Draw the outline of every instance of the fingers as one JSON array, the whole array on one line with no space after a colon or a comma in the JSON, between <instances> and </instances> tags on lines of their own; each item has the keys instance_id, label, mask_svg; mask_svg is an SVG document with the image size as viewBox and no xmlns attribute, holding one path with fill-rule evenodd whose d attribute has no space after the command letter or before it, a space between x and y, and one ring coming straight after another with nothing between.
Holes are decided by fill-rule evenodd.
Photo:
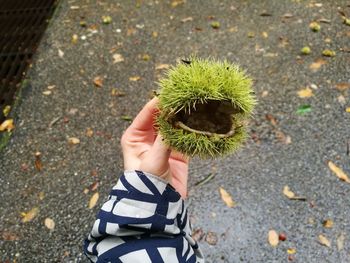
<instances>
[{"instance_id":1,"label":"fingers","mask_svg":"<svg viewBox=\"0 0 350 263\"><path fill-rule=\"evenodd\" d=\"M169 159L171 152L171 150L163 143L161 135L158 135L155 140L153 145L145 157L142 161L141 166L141 170L161 177L164 179L169 179L170 174L169 169Z\"/></svg>"},{"instance_id":2,"label":"fingers","mask_svg":"<svg viewBox=\"0 0 350 263\"><path fill-rule=\"evenodd\" d=\"M158 102L158 98L155 97L150 101L146 104L136 117L130 126L129 129L135 130L139 130L144 131L153 129L154 118L158 110L157 107Z\"/></svg>"}]
</instances>

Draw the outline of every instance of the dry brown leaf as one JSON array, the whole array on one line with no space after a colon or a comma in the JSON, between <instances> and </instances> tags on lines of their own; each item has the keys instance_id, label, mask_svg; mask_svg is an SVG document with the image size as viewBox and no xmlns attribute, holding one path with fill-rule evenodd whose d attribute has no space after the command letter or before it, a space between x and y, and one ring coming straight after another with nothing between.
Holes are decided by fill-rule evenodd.
<instances>
[{"instance_id":1,"label":"dry brown leaf","mask_svg":"<svg viewBox=\"0 0 350 263\"><path fill-rule=\"evenodd\" d=\"M49 229L52 230L55 228L55 224L54 220L53 220L50 218L46 218L44 222L45 226Z\"/></svg>"},{"instance_id":2,"label":"dry brown leaf","mask_svg":"<svg viewBox=\"0 0 350 263\"><path fill-rule=\"evenodd\" d=\"M322 245L329 247L331 247L331 243L324 235L320 234L318 237L318 242Z\"/></svg>"},{"instance_id":3,"label":"dry brown leaf","mask_svg":"<svg viewBox=\"0 0 350 263\"><path fill-rule=\"evenodd\" d=\"M87 128L86 132L86 136L88 137L92 137L94 133L92 129L91 128Z\"/></svg>"},{"instance_id":4,"label":"dry brown leaf","mask_svg":"<svg viewBox=\"0 0 350 263\"><path fill-rule=\"evenodd\" d=\"M169 69L170 67L170 65L168 64L157 64L155 68L156 70Z\"/></svg>"},{"instance_id":5,"label":"dry brown leaf","mask_svg":"<svg viewBox=\"0 0 350 263\"><path fill-rule=\"evenodd\" d=\"M300 98L308 98L312 96L313 96L313 93L312 89L311 89L308 87L304 88L306 89L302 89L297 92L297 93Z\"/></svg>"},{"instance_id":6,"label":"dry brown leaf","mask_svg":"<svg viewBox=\"0 0 350 263\"><path fill-rule=\"evenodd\" d=\"M279 237L278 233L274 230L270 230L268 233L268 240L269 244L273 247L276 247L278 245L279 241Z\"/></svg>"},{"instance_id":7,"label":"dry brown leaf","mask_svg":"<svg viewBox=\"0 0 350 263\"><path fill-rule=\"evenodd\" d=\"M225 190L221 187L220 186L219 190L222 200L224 201L227 206L231 208L235 206L235 203L232 198L230 194Z\"/></svg>"},{"instance_id":8,"label":"dry brown leaf","mask_svg":"<svg viewBox=\"0 0 350 263\"><path fill-rule=\"evenodd\" d=\"M284 186L283 190L283 194L289 198L290 199L294 198L295 197L295 193L291 191L289 187L287 185L285 186Z\"/></svg>"},{"instance_id":9,"label":"dry brown leaf","mask_svg":"<svg viewBox=\"0 0 350 263\"><path fill-rule=\"evenodd\" d=\"M23 212L22 215L23 216L22 221L24 223L32 221L37 215L39 211L39 208L37 207L32 208L30 211L26 212Z\"/></svg>"},{"instance_id":10,"label":"dry brown leaf","mask_svg":"<svg viewBox=\"0 0 350 263\"><path fill-rule=\"evenodd\" d=\"M326 219L328 220L324 220L323 223L322 223L325 228L332 228L334 223L331 219Z\"/></svg>"},{"instance_id":11,"label":"dry brown leaf","mask_svg":"<svg viewBox=\"0 0 350 263\"><path fill-rule=\"evenodd\" d=\"M72 145L75 145L80 143L80 140L78 138L74 137L70 137L69 139L68 137L68 143Z\"/></svg>"},{"instance_id":12,"label":"dry brown leaf","mask_svg":"<svg viewBox=\"0 0 350 263\"><path fill-rule=\"evenodd\" d=\"M291 144L292 142L292 138L288 135L287 135L281 131L277 130L275 132L276 137L281 143L286 144Z\"/></svg>"},{"instance_id":13,"label":"dry brown leaf","mask_svg":"<svg viewBox=\"0 0 350 263\"><path fill-rule=\"evenodd\" d=\"M206 235L205 240L208 244L212 245L216 245L216 244L218 240L217 234L214 232L208 232Z\"/></svg>"},{"instance_id":14,"label":"dry brown leaf","mask_svg":"<svg viewBox=\"0 0 350 263\"><path fill-rule=\"evenodd\" d=\"M117 53L113 55L113 60L114 58L113 64L119 63L124 61L124 59L122 55Z\"/></svg>"},{"instance_id":15,"label":"dry brown leaf","mask_svg":"<svg viewBox=\"0 0 350 263\"><path fill-rule=\"evenodd\" d=\"M350 88L350 83L344 82L340 82L342 83L338 83L335 85L336 89L340 91L344 91Z\"/></svg>"},{"instance_id":16,"label":"dry brown leaf","mask_svg":"<svg viewBox=\"0 0 350 263\"><path fill-rule=\"evenodd\" d=\"M329 160L328 165L330 169L339 179L348 183L350 183L350 179L349 178L342 169L338 167L331 161L330 162Z\"/></svg>"},{"instance_id":17,"label":"dry brown leaf","mask_svg":"<svg viewBox=\"0 0 350 263\"><path fill-rule=\"evenodd\" d=\"M15 128L14 124L13 123L13 119L8 119L6 120L2 123L0 125L0 131L5 131L6 129L8 133L9 132Z\"/></svg>"},{"instance_id":18,"label":"dry brown leaf","mask_svg":"<svg viewBox=\"0 0 350 263\"><path fill-rule=\"evenodd\" d=\"M131 76L133 77L129 77L129 81L134 81L134 82L139 80L142 78L139 76Z\"/></svg>"},{"instance_id":19,"label":"dry brown leaf","mask_svg":"<svg viewBox=\"0 0 350 263\"><path fill-rule=\"evenodd\" d=\"M103 87L103 78L99 76L95 77L93 80L93 84L94 82L95 86L100 88Z\"/></svg>"},{"instance_id":20,"label":"dry brown leaf","mask_svg":"<svg viewBox=\"0 0 350 263\"><path fill-rule=\"evenodd\" d=\"M337 238L337 247L338 251L339 251L343 250L344 246L345 237L344 233L341 233Z\"/></svg>"},{"instance_id":21,"label":"dry brown leaf","mask_svg":"<svg viewBox=\"0 0 350 263\"><path fill-rule=\"evenodd\" d=\"M327 64L327 62L323 59L317 59L316 61L311 64L310 64L309 68L313 71L314 71L314 72L319 70L323 65Z\"/></svg>"},{"instance_id":22,"label":"dry brown leaf","mask_svg":"<svg viewBox=\"0 0 350 263\"><path fill-rule=\"evenodd\" d=\"M89 201L88 207L90 208L88 209L91 209L96 205L99 198L99 193L97 192L95 192L92 196Z\"/></svg>"},{"instance_id":23,"label":"dry brown leaf","mask_svg":"<svg viewBox=\"0 0 350 263\"><path fill-rule=\"evenodd\" d=\"M5 232L1 232L0 231L2 240L7 241L15 241L19 240L19 238L16 233L11 232L7 231L3 231Z\"/></svg>"}]
</instances>

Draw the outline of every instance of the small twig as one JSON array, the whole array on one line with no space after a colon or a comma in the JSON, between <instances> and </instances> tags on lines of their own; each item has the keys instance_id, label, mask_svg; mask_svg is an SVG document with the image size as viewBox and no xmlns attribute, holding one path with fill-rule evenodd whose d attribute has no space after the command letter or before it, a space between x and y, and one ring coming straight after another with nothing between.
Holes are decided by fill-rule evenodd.
<instances>
[{"instance_id":1,"label":"small twig","mask_svg":"<svg viewBox=\"0 0 350 263\"><path fill-rule=\"evenodd\" d=\"M55 118L50 122L49 127L50 128L58 122L62 116L60 116Z\"/></svg>"},{"instance_id":2,"label":"small twig","mask_svg":"<svg viewBox=\"0 0 350 263\"><path fill-rule=\"evenodd\" d=\"M199 186L203 185L207 183L215 177L217 175L214 173L209 174L206 178L205 178L195 183L195 186Z\"/></svg>"},{"instance_id":3,"label":"small twig","mask_svg":"<svg viewBox=\"0 0 350 263\"><path fill-rule=\"evenodd\" d=\"M230 131L224 134L212 133L212 132L196 130L189 127L182 122L181 121L177 121L175 124L175 126L182 128L182 129L193 133L209 136L217 136L220 138L226 138L231 136L234 135L235 131L233 127L232 127Z\"/></svg>"},{"instance_id":4,"label":"small twig","mask_svg":"<svg viewBox=\"0 0 350 263\"><path fill-rule=\"evenodd\" d=\"M307 198L306 197L296 196L295 197L291 197L288 199L292 200L305 201L307 201Z\"/></svg>"}]
</instances>

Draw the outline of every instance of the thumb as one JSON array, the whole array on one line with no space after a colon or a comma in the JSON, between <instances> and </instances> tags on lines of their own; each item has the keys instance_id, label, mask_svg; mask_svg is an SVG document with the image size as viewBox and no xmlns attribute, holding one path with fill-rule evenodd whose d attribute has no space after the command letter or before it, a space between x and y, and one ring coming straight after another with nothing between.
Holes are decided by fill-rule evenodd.
<instances>
[{"instance_id":1,"label":"thumb","mask_svg":"<svg viewBox=\"0 0 350 263\"><path fill-rule=\"evenodd\" d=\"M140 166L141 170L163 178L168 180L170 176L169 167L169 159L171 152L171 151L163 142L163 138L158 134L151 149L147 152L147 154L143 160L142 161Z\"/></svg>"}]
</instances>

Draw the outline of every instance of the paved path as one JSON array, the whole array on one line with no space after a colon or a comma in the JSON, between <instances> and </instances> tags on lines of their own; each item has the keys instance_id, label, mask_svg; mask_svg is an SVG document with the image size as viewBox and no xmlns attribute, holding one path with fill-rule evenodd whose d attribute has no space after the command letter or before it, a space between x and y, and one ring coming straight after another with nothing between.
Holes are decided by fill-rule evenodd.
<instances>
[{"instance_id":1,"label":"paved path","mask_svg":"<svg viewBox=\"0 0 350 263\"><path fill-rule=\"evenodd\" d=\"M0 183L1 187L0 224L0 262L85 262L81 249L82 240L89 230L99 205L103 202L122 169L119 139L128 122L122 116L134 117L148 98L161 74L160 64L174 64L178 59L193 53L227 59L246 68L255 81L254 87L260 102L251 125L252 138L237 154L218 160L205 161L193 160L191 164L190 193L193 227L207 235L200 242L209 262L288 262L288 257L295 262L350 262L350 185L337 179L327 166L329 159L350 175L350 158L347 147L350 137L350 114L344 110L350 106L348 85L339 83L350 83L350 27L343 24L338 8L350 16L349 1L299 1L295 0L245 1L170 1L71 1L62 2L42 42L15 111L16 129L8 145L0 154ZM270 229L285 233L288 239L273 249L267 241L267 234ZM220 186L229 192L237 204L234 208L227 208L217 192ZM281 193L286 184L297 194L306 197L307 201L290 200ZM21 214L35 208L39 211L32 221L23 224ZM308 86L312 86L313 97L301 99L296 92ZM96 190L101 194L97 206L90 210L87 204ZM320 18L321 31L315 33L310 30L309 23ZM38 171L34 164L36 151L41 151L42 171ZM311 105L311 111L303 115L295 114L300 105ZM331 241L330 247L320 245L317 238L321 233ZM337 51L333 58L322 57L322 50L327 48ZM217 175L209 183L198 186L194 185L210 174ZM44 224L45 217L55 221L55 230L48 230ZM308 44L313 52L307 56L300 56L300 49ZM97 88L92 81L97 76L103 77L103 87ZM338 251L337 241L341 235L345 235L344 248ZM110 15L113 23L106 25L101 23L102 15ZM121 54L125 61L113 64L113 57L116 53ZM83 191L97 180L99 184L95 191ZM72 137L80 138L80 144L70 145L67 140ZM329 219L335 223L331 228L323 227L322 222ZM213 21L220 21L220 28L214 29L210 26ZM288 256L288 248L294 248L297 253ZM79 26L80 21L86 21L87 28ZM79 36L75 44L71 40L74 34ZM313 67L321 66L318 70L309 68L316 61ZM42 93L48 90L52 91L48 96ZM125 96L115 96L124 91Z\"/></svg>"}]
</instances>

